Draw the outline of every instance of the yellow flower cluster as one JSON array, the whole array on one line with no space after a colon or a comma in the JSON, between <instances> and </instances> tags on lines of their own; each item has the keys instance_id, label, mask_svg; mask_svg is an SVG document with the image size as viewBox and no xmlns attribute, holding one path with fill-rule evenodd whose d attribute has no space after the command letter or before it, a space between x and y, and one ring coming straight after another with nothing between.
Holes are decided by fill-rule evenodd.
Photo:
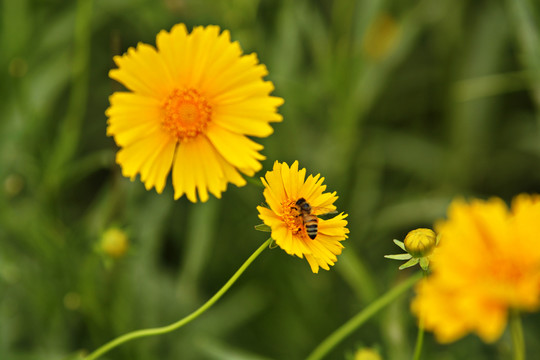
<instances>
[{"instance_id":1,"label":"yellow flower cluster","mask_svg":"<svg viewBox=\"0 0 540 360\"><path fill-rule=\"evenodd\" d=\"M431 256L431 275L417 286L417 295L412 304L412 309L422 320L426 329L433 331L440 342L452 342L469 333L477 333L485 342L492 342L499 338L505 329L509 310L533 311L540 308L540 196L518 195L513 202L510 210L501 199L493 198L487 201L475 200L468 203L462 200L456 200L449 206L448 219L437 224L435 230L440 236L440 243Z\"/></svg>"}]
</instances>

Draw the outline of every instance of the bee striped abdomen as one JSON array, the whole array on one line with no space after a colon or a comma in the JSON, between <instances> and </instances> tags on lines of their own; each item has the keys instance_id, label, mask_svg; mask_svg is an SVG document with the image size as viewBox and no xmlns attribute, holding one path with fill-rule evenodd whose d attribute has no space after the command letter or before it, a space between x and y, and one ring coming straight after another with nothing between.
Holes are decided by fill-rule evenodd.
<instances>
[{"instance_id":1,"label":"bee striped abdomen","mask_svg":"<svg viewBox=\"0 0 540 360\"><path fill-rule=\"evenodd\" d=\"M306 232L309 237L309 238L314 239L316 238L318 231L318 224L316 219L317 219L318 218L314 217L315 219L312 219L308 221L305 221L304 225L306 230Z\"/></svg>"}]
</instances>

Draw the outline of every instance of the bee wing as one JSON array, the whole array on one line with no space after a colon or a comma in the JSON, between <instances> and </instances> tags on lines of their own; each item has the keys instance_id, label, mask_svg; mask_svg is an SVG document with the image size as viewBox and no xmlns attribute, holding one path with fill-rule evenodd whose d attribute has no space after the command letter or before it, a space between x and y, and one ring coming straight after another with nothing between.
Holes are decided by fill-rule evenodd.
<instances>
[{"instance_id":1,"label":"bee wing","mask_svg":"<svg viewBox=\"0 0 540 360\"><path fill-rule=\"evenodd\" d=\"M312 214L314 214L319 217L323 219L326 219L331 218L338 214L338 212L335 207L336 206L331 206L329 207L316 207L312 210Z\"/></svg>"},{"instance_id":2,"label":"bee wing","mask_svg":"<svg viewBox=\"0 0 540 360\"><path fill-rule=\"evenodd\" d=\"M335 210L322 214L318 215L318 217L324 220L327 220L335 217L338 213L339 212Z\"/></svg>"}]
</instances>

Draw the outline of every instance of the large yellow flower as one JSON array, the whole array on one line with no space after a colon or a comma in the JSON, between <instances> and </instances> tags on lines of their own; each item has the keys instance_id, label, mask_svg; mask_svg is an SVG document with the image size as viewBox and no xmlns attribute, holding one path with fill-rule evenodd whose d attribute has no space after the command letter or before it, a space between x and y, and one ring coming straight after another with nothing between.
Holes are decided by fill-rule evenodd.
<instances>
[{"instance_id":1,"label":"large yellow flower","mask_svg":"<svg viewBox=\"0 0 540 360\"><path fill-rule=\"evenodd\" d=\"M439 245L431 257L432 274L417 286L417 296L412 304L413 311L422 318L427 329L434 331L440 342L451 342L470 332L476 333L487 343L499 338L505 328L509 309L532 311L540 308L540 200L537 196L521 195L514 199L510 212L502 200L495 198L488 201L474 200L470 204L458 199L449 206L448 219L435 226L441 237Z\"/></svg>"},{"instance_id":2,"label":"large yellow flower","mask_svg":"<svg viewBox=\"0 0 540 360\"><path fill-rule=\"evenodd\" d=\"M298 170L298 161L294 162L290 168L286 163L280 163L276 161L272 170L266 173L265 178L261 178L265 188L263 193L269 208L261 206L257 207L260 219L271 228L272 237L277 244L290 255L295 255L301 258L305 256L313 272L317 273L320 267L326 270L337 261L336 255L341 254L343 246L340 242L346 239L349 231L346 227L347 223L345 219L347 215L342 213L328 220L321 219L316 216L337 210L333 204L337 199L336 193L324 193L326 186L322 184L324 180L319 174L305 178L306 169Z\"/></svg>"},{"instance_id":3,"label":"large yellow flower","mask_svg":"<svg viewBox=\"0 0 540 360\"><path fill-rule=\"evenodd\" d=\"M105 113L109 116L107 132L122 149L117 153L117 162L121 165L123 175L133 179L138 174L148 190L154 187L158 193L162 192L171 169L175 200L184 194L193 202L197 202L196 189L201 201L207 201L209 192L219 198L229 182L239 186L245 185L245 180L239 172L252 176L261 168L260 160L265 159L259 152L263 147L246 136L266 137L274 131L269 123L283 120L276 108L284 102L281 98L269 95L274 88L272 83L261 79L268 74L266 67L258 62L256 54L244 55L237 42L231 42L229 31L220 32L219 26L197 27L189 34L184 24L173 26L171 32L161 31L157 36L157 49L149 45L140 43L122 56L114 56L118 68L110 71L109 76L125 85L131 91L114 93L110 98L110 106Z\"/></svg>"}]
</instances>

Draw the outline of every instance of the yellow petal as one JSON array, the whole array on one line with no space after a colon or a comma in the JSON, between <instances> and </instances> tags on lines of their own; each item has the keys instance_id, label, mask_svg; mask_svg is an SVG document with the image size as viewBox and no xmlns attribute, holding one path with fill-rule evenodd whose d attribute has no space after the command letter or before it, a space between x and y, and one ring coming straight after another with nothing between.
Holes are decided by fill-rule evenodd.
<instances>
[{"instance_id":1,"label":"yellow petal","mask_svg":"<svg viewBox=\"0 0 540 360\"><path fill-rule=\"evenodd\" d=\"M290 199L294 199L291 195L291 173L290 175L291 170L290 169L286 163L282 163L281 174L281 179L285 193L286 198Z\"/></svg>"},{"instance_id":2,"label":"yellow petal","mask_svg":"<svg viewBox=\"0 0 540 360\"><path fill-rule=\"evenodd\" d=\"M250 118L245 118L226 115L221 115L213 114L213 121L218 125L223 128L235 133L249 135L249 136L266 137L273 133L273 128L266 122L254 120Z\"/></svg>"},{"instance_id":3,"label":"yellow petal","mask_svg":"<svg viewBox=\"0 0 540 360\"><path fill-rule=\"evenodd\" d=\"M205 137L200 136L192 141L181 142L178 147L173 169L173 185L175 189L175 199L179 198L185 193L189 200L193 202L197 201L195 190L197 190L201 201L205 202L209 199L208 190L217 197L220 198L226 182L224 173L221 165L219 156Z\"/></svg>"},{"instance_id":4,"label":"yellow petal","mask_svg":"<svg viewBox=\"0 0 540 360\"><path fill-rule=\"evenodd\" d=\"M136 49L132 48L128 49L127 53L122 56L115 56L113 61L118 65L118 69L114 69L109 72L109 76L125 85L128 89L156 99L164 99L172 89L174 84L171 74L162 57L155 48L147 44L139 43Z\"/></svg>"},{"instance_id":5,"label":"yellow petal","mask_svg":"<svg viewBox=\"0 0 540 360\"><path fill-rule=\"evenodd\" d=\"M196 174L194 174L194 168L198 166L192 156L193 154L193 142L180 143L177 149L174 161L172 175L172 179L174 190L174 198L177 199L186 194L186 197L192 202L197 202L196 191Z\"/></svg>"},{"instance_id":6,"label":"yellow petal","mask_svg":"<svg viewBox=\"0 0 540 360\"><path fill-rule=\"evenodd\" d=\"M273 211L272 210L262 206L258 206L257 209L259 212L259 218L267 225L271 227L278 227L278 226L282 225L282 221L280 217Z\"/></svg>"},{"instance_id":7,"label":"yellow petal","mask_svg":"<svg viewBox=\"0 0 540 360\"><path fill-rule=\"evenodd\" d=\"M175 141L167 141L154 149L155 153L141 168L141 181L144 183L147 190L148 190L155 186L157 193L162 193L165 186L167 177L171 169L176 145Z\"/></svg>"},{"instance_id":8,"label":"yellow petal","mask_svg":"<svg viewBox=\"0 0 540 360\"><path fill-rule=\"evenodd\" d=\"M318 273L319 267L318 261L311 255L305 255L306 259L308 262L313 273Z\"/></svg>"},{"instance_id":9,"label":"yellow petal","mask_svg":"<svg viewBox=\"0 0 540 360\"><path fill-rule=\"evenodd\" d=\"M258 82L247 82L244 84L235 84L235 86L227 91L217 96L213 97L213 101L223 105L236 103L244 100L248 98L255 98L269 95L274 89L273 83L268 81L262 81Z\"/></svg>"},{"instance_id":10,"label":"yellow petal","mask_svg":"<svg viewBox=\"0 0 540 360\"><path fill-rule=\"evenodd\" d=\"M277 226L272 228L272 237L278 245L290 255L294 254L292 251L292 235L289 230L283 222Z\"/></svg>"},{"instance_id":11,"label":"yellow petal","mask_svg":"<svg viewBox=\"0 0 540 360\"><path fill-rule=\"evenodd\" d=\"M216 102L225 103L231 101L235 101L260 94L267 95L273 90L273 86L263 85L265 82L261 79L268 74L266 67L262 64L257 65L258 61L256 54L245 55L239 58L231 56L238 50L231 48L229 53L224 53L223 56L218 56L214 65L213 82L211 91L209 94ZM255 92L251 91L247 92L244 90L239 91L241 95L239 98L237 90L247 85L255 85L260 90Z\"/></svg>"},{"instance_id":12,"label":"yellow petal","mask_svg":"<svg viewBox=\"0 0 540 360\"><path fill-rule=\"evenodd\" d=\"M220 102L215 99L212 99L215 104L217 104L215 111L217 115L223 115L235 117L247 118L260 121L274 122L282 120L282 116L276 112L277 107L283 104L283 99L278 97L270 96L260 96L256 97L247 97L234 102L228 103Z\"/></svg>"},{"instance_id":13,"label":"yellow petal","mask_svg":"<svg viewBox=\"0 0 540 360\"><path fill-rule=\"evenodd\" d=\"M317 241L317 238L308 243L307 245L311 251L310 251L313 256L320 259L326 263L333 265L336 260L337 262L337 259L335 255L329 250L319 241Z\"/></svg>"},{"instance_id":14,"label":"yellow petal","mask_svg":"<svg viewBox=\"0 0 540 360\"><path fill-rule=\"evenodd\" d=\"M244 136L230 132L216 125L210 124L208 128L207 135L210 140L216 149L229 163L238 168L248 176L253 176L256 171L260 170L262 166L259 161L266 158L258 153L263 147Z\"/></svg>"},{"instance_id":15,"label":"yellow petal","mask_svg":"<svg viewBox=\"0 0 540 360\"><path fill-rule=\"evenodd\" d=\"M319 221L319 232L326 235L330 236L334 236L343 237L349 232L346 227L348 223L345 219L348 215L342 213L330 219L325 220L321 219Z\"/></svg>"},{"instance_id":16,"label":"yellow petal","mask_svg":"<svg viewBox=\"0 0 540 360\"><path fill-rule=\"evenodd\" d=\"M205 90L201 86L202 79L207 77L206 73L213 67L213 49L218 41L218 39L220 28L217 26L211 26L203 27L199 26L194 28L191 34L190 43L191 47L190 50L192 61L190 65L189 84L194 87Z\"/></svg>"},{"instance_id":17,"label":"yellow petal","mask_svg":"<svg viewBox=\"0 0 540 360\"><path fill-rule=\"evenodd\" d=\"M175 143L170 140L170 137L162 132L157 132L152 134L147 134L147 137L140 140L120 150L117 155L117 161L122 167L122 171L124 176L132 178L141 172L141 180L145 183L147 190L155 186L159 193L162 191L164 185L171 165Z\"/></svg>"},{"instance_id":18,"label":"yellow petal","mask_svg":"<svg viewBox=\"0 0 540 360\"><path fill-rule=\"evenodd\" d=\"M116 92L110 98L111 106L107 109L106 113L109 118L107 130L107 135L113 136L117 144L122 147L127 146L151 133L157 132L161 126L161 108L156 100L152 98L132 93Z\"/></svg>"},{"instance_id":19,"label":"yellow petal","mask_svg":"<svg viewBox=\"0 0 540 360\"><path fill-rule=\"evenodd\" d=\"M173 83L180 85L180 69L185 68L181 65L185 60L186 56L185 49L188 35L186 27L184 24L177 24L168 32L163 30L157 35L156 42L158 50L161 55L166 66L170 73Z\"/></svg>"},{"instance_id":20,"label":"yellow petal","mask_svg":"<svg viewBox=\"0 0 540 360\"><path fill-rule=\"evenodd\" d=\"M273 171L269 171L265 174L265 178L261 178L262 183L266 187L263 193L266 201L273 211L278 214L282 214L282 203L286 201L286 193L283 185L283 181L281 173L281 164L276 161L274 165Z\"/></svg>"}]
</instances>

